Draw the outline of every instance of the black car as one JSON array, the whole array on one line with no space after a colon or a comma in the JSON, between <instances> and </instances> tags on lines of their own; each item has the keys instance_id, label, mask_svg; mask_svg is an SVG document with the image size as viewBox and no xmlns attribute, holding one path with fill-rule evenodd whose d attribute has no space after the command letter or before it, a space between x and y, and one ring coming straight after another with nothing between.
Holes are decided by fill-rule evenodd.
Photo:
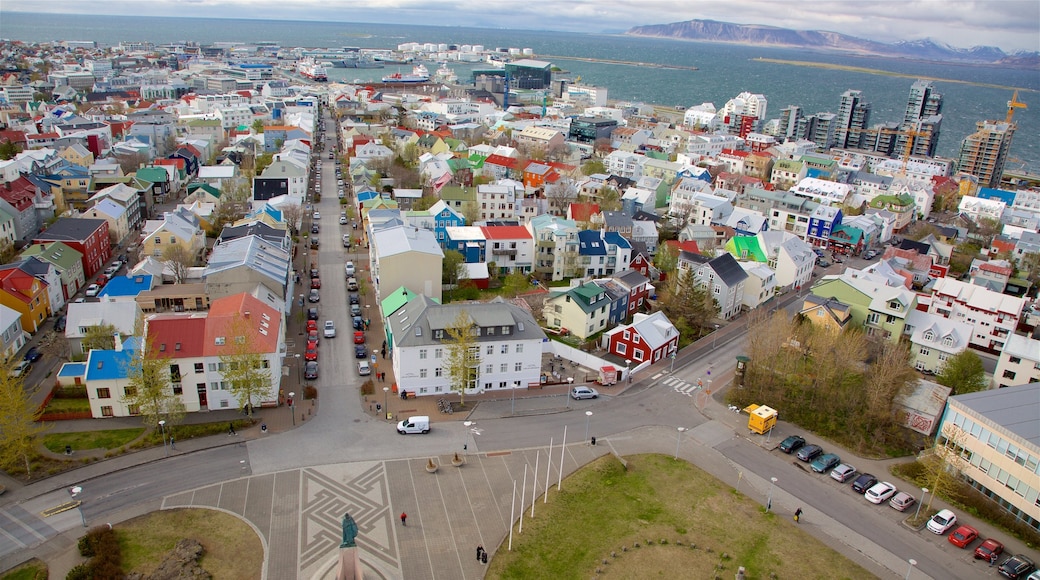
<instances>
[{"instance_id":1,"label":"black car","mask_svg":"<svg viewBox=\"0 0 1040 580\"><path fill-rule=\"evenodd\" d=\"M852 489L858 493L863 494L869 489L878 483L878 479L870 473L864 473L855 479L851 485Z\"/></svg>"},{"instance_id":2,"label":"black car","mask_svg":"<svg viewBox=\"0 0 1040 580\"><path fill-rule=\"evenodd\" d=\"M64 332L66 328L67 318L63 315L58 317L55 323L54 330L57 332Z\"/></svg>"},{"instance_id":3,"label":"black car","mask_svg":"<svg viewBox=\"0 0 1040 580\"><path fill-rule=\"evenodd\" d=\"M349 298L349 304L359 304L359 295L356 293L350 293Z\"/></svg>"},{"instance_id":4,"label":"black car","mask_svg":"<svg viewBox=\"0 0 1040 580\"><path fill-rule=\"evenodd\" d=\"M367 348L364 344L355 345L355 358L362 359L368 356Z\"/></svg>"},{"instance_id":5,"label":"black car","mask_svg":"<svg viewBox=\"0 0 1040 580\"><path fill-rule=\"evenodd\" d=\"M311 268L310 271L310 278L318 278L320 277L319 270L316 268Z\"/></svg>"},{"instance_id":6,"label":"black car","mask_svg":"<svg viewBox=\"0 0 1040 580\"><path fill-rule=\"evenodd\" d=\"M311 228L311 233L313 234L317 234L320 232L320 228L318 224L313 224Z\"/></svg>"},{"instance_id":7,"label":"black car","mask_svg":"<svg viewBox=\"0 0 1040 580\"><path fill-rule=\"evenodd\" d=\"M352 316L360 316L361 314L361 309L358 303L353 303L351 304L350 305L350 312Z\"/></svg>"},{"instance_id":8,"label":"black car","mask_svg":"<svg viewBox=\"0 0 1040 580\"><path fill-rule=\"evenodd\" d=\"M31 347L26 353L23 359L30 362L36 362L42 357L42 353L35 347Z\"/></svg>"},{"instance_id":9,"label":"black car","mask_svg":"<svg viewBox=\"0 0 1040 580\"><path fill-rule=\"evenodd\" d=\"M804 445L797 453L796 457L800 460L808 463L823 453L823 449L819 446L814 444Z\"/></svg>"},{"instance_id":10,"label":"black car","mask_svg":"<svg viewBox=\"0 0 1040 580\"><path fill-rule=\"evenodd\" d=\"M1014 555L1003 562L998 568L998 572L1002 575L1013 580L1024 578L1035 569L1034 563L1029 559L1022 555Z\"/></svg>"},{"instance_id":11,"label":"black car","mask_svg":"<svg viewBox=\"0 0 1040 580\"><path fill-rule=\"evenodd\" d=\"M364 330L364 323L363 319L359 316L354 316L352 319L352 325L355 330Z\"/></svg>"},{"instance_id":12,"label":"black car","mask_svg":"<svg viewBox=\"0 0 1040 580\"><path fill-rule=\"evenodd\" d=\"M306 380L313 380L318 378L318 363L315 361L307 361L305 367L304 375Z\"/></svg>"},{"instance_id":13,"label":"black car","mask_svg":"<svg viewBox=\"0 0 1040 580\"><path fill-rule=\"evenodd\" d=\"M319 315L318 312L318 308L308 308L307 313L307 320L318 320Z\"/></svg>"},{"instance_id":14,"label":"black car","mask_svg":"<svg viewBox=\"0 0 1040 580\"><path fill-rule=\"evenodd\" d=\"M803 437L796 435L791 435L783 440L779 445L778 449L783 452L789 454L794 452L805 445L805 440Z\"/></svg>"}]
</instances>

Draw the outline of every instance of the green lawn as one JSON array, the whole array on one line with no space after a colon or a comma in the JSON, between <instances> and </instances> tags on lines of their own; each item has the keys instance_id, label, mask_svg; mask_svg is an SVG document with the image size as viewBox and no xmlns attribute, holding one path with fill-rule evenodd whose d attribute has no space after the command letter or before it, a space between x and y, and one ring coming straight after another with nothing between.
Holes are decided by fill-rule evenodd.
<instances>
[{"instance_id":1,"label":"green lawn","mask_svg":"<svg viewBox=\"0 0 1040 580\"><path fill-rule=\"evenodd\" d=\"M612 456L603 457L565 479L561 494L551 490L548 505L538 505L536 518L525 518L523 536L514 528L512 552L504 541L490 564L487 577L524 579L541 578L733 578L738 566L745 566L748 578L810 578L819 577L821 569L830 571L829 578L874 578L870 573L800 530L787 514L767 513L758 505L691 464L658 454L627 457L628 469Z\"/></svg>"},{"instance_id":2,"label":"green lawn","mask_svg":"<svg viewBox=\"0 0 1040 580\"><path fill-rule=\"evenodd\" d=\"M48 413L90 412L90 406L88 398L55 398L51 399L44 412Z\"/></svg>"},{"instance_id":3,"label":"green lawn","mask_svg":"<svg viewBox=\"0 0 1040 580\"><path fill-rule=\"evenodd\" d=\"M0 576L0 580L47 580L48 576L48 568L44 563L37 559L33 559Z\"/></svg>"},{"instance_id":4,"label":"green lawn","mask_svg":"<svg viewBox=\"0 0 1040 580\"><path fill-rule=\"evenodd\" d=\"M56 433L48 434L43 437L43 442L46 448L53 452L63 453L67 444L74 450L105 449L115 449L136 439L144 432L144 428L132 428L130 429L123 429L66 433Z\"/></svg>"}]
</instances>

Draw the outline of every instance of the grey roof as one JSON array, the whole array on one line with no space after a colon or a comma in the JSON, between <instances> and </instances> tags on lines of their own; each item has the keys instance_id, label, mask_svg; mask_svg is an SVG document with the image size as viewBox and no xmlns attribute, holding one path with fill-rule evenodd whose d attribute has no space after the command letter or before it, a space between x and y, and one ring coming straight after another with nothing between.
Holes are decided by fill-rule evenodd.
<instances>
[{"instance_id":1,"label":"grey roof","mask_svg":"<svg viewBox=\"0 0 1040 580\"><path fill-rule=\"evenodd\" d=\"M1040 383L1032 383L1025 385L977 392L954 396L950 400L974 412L1035 446L1040 448Z\"/></svg>"},{"instance_id":2,"label":"grey roof","mask_svg":"<svg viewBox=\"0 0 1040 580\"><path fill-rule=\"evenodd\" d=\"M626 285L630 288L649 282L649 279L638 271L634 269L628 269L616 273L612 276Z\"/></svg>"},{"instance_id":3,"label":"grey roof","mask_svg":"<svg viewBox=\"0 0 1040 580\"><path fill-rule=\"evenodd\" d=\"M225 243L243 237L253 235L257 236L268 242L279 246L284 247L286 243L286 231L273 227L263 222L258 221L249 224L238 226L234 226L228 225L223 228L218 239L218 243Z\"/></svg>"},{"instance_id":4,"label":"grey roof","mask_svg":"<svg viewBox=\"0 0 1040 580\"><path fill-rule=\"evenodd\" d=\"M475 338L477 342L495 342L505 340L528 340L533 339L544 340L546 336L529 312L499 297L488 302L478 303L454 303L442 306L426 295L419 295L387 318L397 346L406 347L440 344L447 339L434 339L433 330L442 330L452 325L460 312L465 312L476 325L483 328L507 326L511 327L511 332L508 336L498 333L489 336L483 333Z\"/></svg>"},{"instance_id":5,"label":"grey roof","mask_svg":"<svg viewBox=\"0 0 1040 580\"><path fill-rule=\"evenodd\" d=\"M747 279L748 275L731 254L725 253L709 261L707 266L711 267L727 286L732 287Z\"/></svg>"},{"instance_id":6,"label":"grey roof","mask_svg":"<svg viewBox=\"0 0 1040 580\"><path fill-rule=\"evenodd\" d=\"M94 232L108 222L103 219L77 218L60 218L44 231L40 232L36 239L43 240L74 241L85 240Z\"/></svg>"},{"instance_id":7,"label":"grey roof","mask_svg":"<svg viewBox=\"0 0 1040 580\"><path fill-rule=\"evenodd\" d=\"M256 236L247 236L220 244L214 247L203 275L205 277L231 269L244 266L260 272L283 285L287 282L291 261L289 253L280 247L269 243Z\"/></svg>"},{"instance_id":8,"label":"grey roof","mask_svg":"<svg viewBox=\"0 0 1040 580\"><path fill-rule=\"evenodd\" d=\"M622 212L614 211L602 211L605 227L628 228L632 228L632 217Z\"/></svg>"}]
</instances>

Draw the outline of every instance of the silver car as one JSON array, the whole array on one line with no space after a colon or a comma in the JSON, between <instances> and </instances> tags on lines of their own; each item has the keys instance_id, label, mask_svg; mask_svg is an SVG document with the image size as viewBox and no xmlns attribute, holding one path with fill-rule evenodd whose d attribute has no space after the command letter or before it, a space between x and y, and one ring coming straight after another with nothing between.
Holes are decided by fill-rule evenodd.
<instances>
[{"instance_id":1,"label":"silver car","mask_svg":"<svg viewBox=\"0 0 1040 580\"><path fill-rule=\"evenodd\" d=\"M856 468L848 464L840 464L830 472L830 476L837 481L843 483L852 478L857 472Z\"/></svg>"},{"instance_id":2,"label":"silver car","mask_svg":"<svg viewBox=\"0 0 1040 580\"><path fill-rule=\"evenodd\" d=\"M571 388L570 396L575 400L588 399L593 399L598 398L599 394L597 390L589 387L582 387L580 386Z\"/></svg>"}]
</instances>

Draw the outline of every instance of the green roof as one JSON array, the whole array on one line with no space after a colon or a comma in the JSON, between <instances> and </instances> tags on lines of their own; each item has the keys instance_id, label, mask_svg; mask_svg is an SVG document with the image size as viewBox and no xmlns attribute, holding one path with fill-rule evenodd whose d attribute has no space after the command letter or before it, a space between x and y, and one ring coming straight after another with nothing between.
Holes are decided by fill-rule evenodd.
<instances>
[{"instance_id":1,"label":"green roof","mask_svg":"<svg viewBox=\"0 0 1040 580\"><path fill-rule=\"evenodd\" d=\"M863 236L863 231L859 228L853 226L843 225L837 225L832 230L830 237L832 239L838 238L844 241L845 237L838 237L837 234L844 233L850 243L857 244L859 243Z\"/></svg>"},{"instance_id":2,"label":"green roof","mask_svg":"<svg viewBox=\"0 0 1040 580\"><path fill-rule=\"evenodd\" d=\"M217 119L196 119L189 121L188 125L192 127L204 127L221 126L221 121Z\"/></svg>"},{"instance_id":3,"label":"green roof","mask_svg":"<svg viewBox=\"0 0 1040 580\"><path fill-rule=\"evenodd\" d=\"M735 236L728 241L725 246L726 251L739 260L752 260L756 262L766 263L769 260L759 245L757 236Z\"/></svg>"},{"instance_id":4,"label":"green roof","mask_svg":"<svg viewBox=\"0 0 1040 580\"><path fill-rule=\"evenodd\" d=\"M137 170L135 174L138 178L143 179L152 183L161 183L169 181L169 175L165 169L150 167L146 167Z\"/></svg>"},{"instance_id":5,"label":"green roof","mask_svg":"<svg viewBox=\"0 0 1040 580\"><path fill-rule=\"evenodd\" d=\"M27 246L21 253L21 257L27 257L34 256L51 263L61 270L67 270L73 267L82 260L82 254L70 246L62 242L50 242L52 243L35 244Z\"/></svg>"},{"instance_id":6,"label":"green roof","mask_svg":"<svg viewBox=\"0 0 1040 580\"><path fill-rule=\"evenodd\" d=\"M799 169L803 166L803 162L787 159L781 159L775 162L774 168L780 168L787 171L795 171Z\"/></svg>"},{"instance_id":7,"label":"green roof","mask_svg":"<svg viewBox=\"0 0 1040 580\"><path fill-rule=\"evenodd\" d=\"M468 159L460 158L452 158L447 161L448 166L454 171L458 171L464 169L469 169L472 167Z\"/></svg>"},{"instance_id":8,"label":"green roof","mask_svg":"<svg viewBox=\"0 0 1040 580\"><path fill-rule=\"evenodd\" d=\"M223 193L219 189L207 183L192 183L187 186L187 190L189 194L194 193L197 189L202 189L210 195L219 199Z\"/></svg>"}]
</instances>

